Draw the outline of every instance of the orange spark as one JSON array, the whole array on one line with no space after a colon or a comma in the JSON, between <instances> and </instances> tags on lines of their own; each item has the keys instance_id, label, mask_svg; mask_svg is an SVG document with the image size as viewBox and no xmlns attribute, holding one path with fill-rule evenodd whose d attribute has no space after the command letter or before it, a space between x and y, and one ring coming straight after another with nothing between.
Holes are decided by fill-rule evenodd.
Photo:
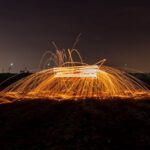
<instances>
[{"instance_id":1,"label":"orange spark","mask_svg":"<svg viewBox=\"0 0 150 150\"><path fill-rule=\"evenodd\" d=\"M123 98L131 98L136 99L140 97L146 97L144 96L150 97L150 93L148 89L144 86L142 82L130 75L117 69L110 67L104 65L105 59L100 61L93 65L89 65L83 62L82 58L77 50L73 49L74 50L68 50L68 54L64 50L62 51L56 50L56 54L51 52L47 52L43 56L40 64L41 66L47 53L49 57L45 62L49 64L54 63L57 67L52 68L43 70L39 72L33 74L11 85L0 93L1 96L4 97L18 99L26 99L24 98L33 99L37 98L46 99L57 99L61 100L68 99L83 99L90 98L103 99L107 99L116 97ZM72 55L74 51L79 57L80 62L74 61Z\"/></svg>"}]
</instances>

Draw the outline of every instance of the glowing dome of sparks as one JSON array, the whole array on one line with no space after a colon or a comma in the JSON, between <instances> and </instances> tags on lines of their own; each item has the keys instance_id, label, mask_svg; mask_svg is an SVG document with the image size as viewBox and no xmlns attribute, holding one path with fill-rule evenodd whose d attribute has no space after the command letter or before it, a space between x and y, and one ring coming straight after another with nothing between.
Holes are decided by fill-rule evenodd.
<instances>
[{"instance_id":1,"label":"glowing dome of sparks","mask_svg":"<svg viewBox=\"0 0 150 150\"><path fill-rule=\"evenodd\" d=\"M49 51L44 54L41 60L40 69L42 65L46 66L49 63L48 67L52 62L56 65L56 67L45 69L39 72L33 74L11 85L4 90L0 94L4 97L17 99L26 98L33 99L37 98L48 99L57 99L61 100L68 99L84 99L88 98L105 99L117 97L122 98L139 98L137 97L148 95L149 91L141 82L130 75L117 69L110 67L104 65L105 59L100 61L93 65L89 65L83 62L82 58L77 50L73 49L74 50L68 50L66 54L65 50L61 51L57 50L56 53L49 52ZM80 61L78 62L74 61L72 57L74 51L79 57ZM44 58L49 55L48 59Z\"/></svg>"}]
</instances>

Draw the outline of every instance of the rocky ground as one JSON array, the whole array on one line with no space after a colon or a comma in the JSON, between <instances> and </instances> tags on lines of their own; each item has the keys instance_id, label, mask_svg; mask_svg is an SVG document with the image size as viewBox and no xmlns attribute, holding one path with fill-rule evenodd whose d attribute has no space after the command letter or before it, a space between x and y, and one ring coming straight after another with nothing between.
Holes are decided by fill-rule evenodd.
<instances>
[{"instance_id":1,"label":"rocky ground","mask_svg":"<svg viewBox=\"0 0 150 150\"><path fill-rule=\"evenodd\" d=\"M5 104L0 104L0 149L3 150L130 150L128 149L141 150L150 149L150 100L140 100L136 101L130 100L107 100L99 101L95 100L75 101L71 100L67 101L61 101L61 102L49 100L28 100L23 101Z\"/></svg>"}]
</instances>

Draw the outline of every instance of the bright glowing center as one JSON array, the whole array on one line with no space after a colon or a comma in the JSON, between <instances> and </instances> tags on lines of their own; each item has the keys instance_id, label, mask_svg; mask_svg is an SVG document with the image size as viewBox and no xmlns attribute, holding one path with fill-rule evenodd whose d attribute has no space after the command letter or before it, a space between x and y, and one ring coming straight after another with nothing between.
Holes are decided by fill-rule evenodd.
<instances>
[{"instance_id":1,"label":"bright glowing center","mask_svg":"<svg viewBox=\"0 0 150 150\"><path fill-rule=\"evenodd\" d=\"M99 72L99 69L97 65L91 65L89 66L77 66L65 67L61 67L53 68L54 74L55 72L55 77L59 78L64 77L70 77L75 78L73 77L78 77L83 78L81 77L86 78L84 77L92 78L96 78L97 76L97 72Z\"/></svg>"}]
</instances>

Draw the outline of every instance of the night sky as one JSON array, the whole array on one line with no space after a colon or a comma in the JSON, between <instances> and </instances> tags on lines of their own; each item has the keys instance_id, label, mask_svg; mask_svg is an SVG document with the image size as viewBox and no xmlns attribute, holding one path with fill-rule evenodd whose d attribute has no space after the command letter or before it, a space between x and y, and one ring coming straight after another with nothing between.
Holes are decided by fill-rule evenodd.
<instances>
[{"instance_id":1,"label":"night sky","mask_svg":"<svg viewBox=\"0 0 150 150\"><path fill-rule=\"evenodd\" d=\"M14 62L13 72L21 70L25 67L29 69L37 69L42 54L47 50L55 50L54 46L50 43L54 40L59 48L71 48L78 34L82 32L81 40L76 46L85 61L90 64L97 62L100 59L107 58L107 64L116 67L127 67L146 72L150 72L150 4L146 1L118 0L119 1L114 0L113 2L107 0L103 1L99 0L96 1L92 0L77 0L73 1L69 0L59 0L61 1L53 0L17 0L0 0L0 72L7 72L10 63Z\"/></svg>"}]
</instances>

